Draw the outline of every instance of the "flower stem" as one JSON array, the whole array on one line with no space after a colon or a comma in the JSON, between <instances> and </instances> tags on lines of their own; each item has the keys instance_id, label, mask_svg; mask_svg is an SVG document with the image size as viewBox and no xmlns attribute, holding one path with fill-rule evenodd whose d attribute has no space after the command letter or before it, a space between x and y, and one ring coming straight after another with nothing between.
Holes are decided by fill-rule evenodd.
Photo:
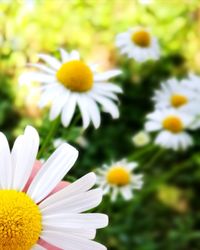
<instances>
[{"instance_id":1,"label":"flower stem","mask_svg":"<svg viewBox=\"0 0 200 250\"><path fill-rule=\"evenodd\" d=\"M149 144L149 145L143 148L142 148L135 152L127 158L130 160L137 160L141 158L142 157L143 159L143 155L147 153L148 153L156 147L152 144Z\"/></svg>"},{"instance_id":2,"label":"flower stem","mask_svg":"<svg viewBox=\"0 0 200 250\"><path fill-rule=\"evenodd\" d=\"M38 154L38 159L40 159L44 152L46 148L46 147L50 141L51 139L54 135L56 131L60 121L59 120L60 118L59 117L53 121L52 124L51 128L50 128L49 132L46 137L42 145Z\"/></svg>"},{"instance_id":3,"label":"flower stem","mask_svg":"<svg viewBox=\"0 0 200 250\"><path fill-rule=\"evenodd\" d=\"M155 163L163 154L164 152L165 154L166 150L162 148L161 148L156 151L158 152L155 152L155 153L151 159L149 160L145 166L145 169L149 167L152 167Z\"/></svg>"}]
</instances>

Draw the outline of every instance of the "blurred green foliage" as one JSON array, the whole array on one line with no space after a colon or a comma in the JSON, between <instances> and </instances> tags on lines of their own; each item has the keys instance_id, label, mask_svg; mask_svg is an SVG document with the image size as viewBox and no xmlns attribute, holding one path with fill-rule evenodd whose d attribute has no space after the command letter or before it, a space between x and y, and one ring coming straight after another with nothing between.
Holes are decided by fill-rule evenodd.
<instances>
[{"instance_id":1,"label":"blurred green foliage","mask_svg":"<svg viewBox=\"0 0 200 250\"><path fill-rule=\"evenodd\" d=\"M77 121L79 128L64 128L60 125L56 133L56 138L62 137L80 148L80 156L76 165L71 172L72 176L78 177L105 163L125 157L140 161L139 172L145 172L145 186L130 203L120 200L113 205L107 196L98 210L109 214L111 226L98 232L98 239L111 250L200 250L200 219L198 193L200 186L200 132L193 133L196 143L194 148L182 153L161 150L156 147L152 148L143 148L145 153L139 158L131 158L132 152L140 152L132 145L131 136L143 127L145 116L153 108L151 98L154 89L159 85L161 81L172 76L183 77L190 71L199 71L200 55L200 5L198 0L156 0L149 4L142 4L142 1L126 0L67 0L23 0L19 1L3 0L0 4L0 54L1 60L0 67L1 71L0 86L0 127L11 139L22 130L27 123L37 126L41 135L41 142L43 142L51 125L46 111L41 112L36 108L37 98L24 102L24 97L28 98L33 89L24 90L17 85L19 75L25 68L27 62L37 61L37 52L47 52L57 54L57 47L63 47L69 50L73 48L79 50L84 58L101 64L103 68L121 67L124 73L115 81L123 87L124 93L120 98L120 110L121 116L119 120L114 121L106 114L102 114L102 124L99 130L95 130L91 127L84 135L88 142L89 147L83 148L77 143L77 139L82 133L80 120ZM157 62L149 62L140 65L119 55L114 44L116 34L138 24L142 24L150 27L159 40L162 48L162 58ZM52 140L44 155L45 159L54 149Z\"/></svg>"}]
</instances>

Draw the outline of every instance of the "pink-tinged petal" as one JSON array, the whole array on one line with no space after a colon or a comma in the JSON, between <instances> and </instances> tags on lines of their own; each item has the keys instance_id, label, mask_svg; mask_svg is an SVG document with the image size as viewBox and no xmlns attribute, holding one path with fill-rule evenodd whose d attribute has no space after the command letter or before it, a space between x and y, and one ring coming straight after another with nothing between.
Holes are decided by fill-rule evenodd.
<instances>
[{"instance_id":1,"label":"pink-tinged petal","mask_svg":"<svg viewBox=\"0 0 200 250\"><path fill-rule=\"evenodd\" d=\"M40 161L36 161L33 168L31 175L28 181L25 186L24 190L22 191L26 192L28 189L32 181L36 175L38 171L39 171L42 166L42 163ZM48 196L59 191L69 185L70 184L64 181L61 181L52 191Z\"/></svg>"},{"instance_id":2,"label":"pink-tinged petal","mask_svg":"<svg viewBox=\"0 0 200 250\"><path fill-rule=\"evenodd\" d=\"M63 249L54 246L41 239L38 241L38 244L45 248L45 249L52 250L61 250Z\"/></svg>"}]
</instances>

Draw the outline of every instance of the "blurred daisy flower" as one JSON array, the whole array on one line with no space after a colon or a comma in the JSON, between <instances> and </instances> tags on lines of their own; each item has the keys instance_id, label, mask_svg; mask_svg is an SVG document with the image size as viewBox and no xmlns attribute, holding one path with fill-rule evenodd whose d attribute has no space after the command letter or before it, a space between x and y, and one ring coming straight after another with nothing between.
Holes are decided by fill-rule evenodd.
<instances>
[{"instance_id":1,"label":"blurred daisy flower","mask_svg":"<svg viewBox=\"0 0 200 250\"><path fill-rule=\"evenodd\" d=\"M41 108L51 103L50 120L53 120L61 114L61 119L63 126L67 127L70 123L74 115L77 106L79 107L83 122L83 128L86 129L89 125L91 121L96 129L100 126L100 109L98 105L99 104L103 107L103 111L110 113L113 119L119 118L119 111L115 101L118 101L117 93L122 93L122 89L118 86L112 83L108 83L109 79L118 75L122 72L116 69L101 73L97 72L97 65L88 65L80 59L80 55L77 51L73 51L70 53L60 48L61 61L49 55L43 54L39 54L39 58L44 61L47 65L39 63L30 65L40 70L40 72L29 72L29 79L33 81L37 81L42 83L41 89L42 91L41 100L39 105Z\"/></svg>"},{"instance_id":2,"label":"blurred daisy flower","mask_svg":"<svg viewBox=\"0 0 200 250\"><path fill-rule=\"evenodd\" d=\"M137 163L133 162L128 162L126 161L128 160L124 159L123 160L113 163L110 165L103 165L102 168L97 169L97 185L99 185L103 190L105 195L106 194L111 194L111 201L115 201L119 193L120 193L125 200L130 200L133 196L133 194L132 190L137 189L141 189L143 185L143 175L133 173L133 170L137 167Z\"/></svg>"},{"instance_id":3,"label":"blurred daisy flower","mask_svg":"<svg viewBox=\"0 0 200 250\"><path fill-rule=\"evenodd\" d=\"M95 234L97 228L105 227L108 223L108 219L106 215L101 214L81 213L99 205L102 199L102 191L99 189L90 190L95 183L96 179L94 172L86 175L72 184L62 185L62 188L58 188L60 181L71 168L75 162L78 156L78 151L73 147L68 144L62 144L36 172L34 168L39 145L39 137L37 131L32 127L28 126L25 130L24 134L19 136L15 142L11 152L6 138L3 133L0 133L0 173L0 219L1 223L0 232L0 249L7 249L11 250L22 249L32 249L36 250L49 249L66 249L66 247L72 250L85 249L105 250L106 248L102 245L93 241ZM54 190L57 186L57 191ZM43 246L49 246L44 248Z\"/></svg>"},{"instance_id":4,"label":"blurred daisy flower","mask_svg":"<svg viewBox=\"0 0 200 250\"><path fill-rule=\"evenodd\" d=\"M185 84L183 85L184 81L178 81L177 79L173 78L174 79L170 79L162 84L160 89L155 91L155 93L153 99L155 103L155 107L159 109L160 108L170 108L178 109L178 110L195 114L200 113L199 109L200 101L199 94L195 91L190 88Z\"/></svg>"},{"instance_id":5,"label":"blurred daisy flower","mask_svg":"<svg viewBox=\"0 0 200 250\"><path fill-rule=\"evenodd\" d=\"M133 58L137 61L139 62L143 62L148 60L151 59L155 60L159 59L160 55L160 51L157 39L156 38L152 36L151 32L147 28L140 26L130 29L126 32L121 33L117 35L116 39L116 43L117 47L119 47L122 54L127 54L128 58Z\"/></svg>"},{"instance_id":6,"label":"blurred daisy flower","mask_svg":"<svg viewBox=\"0 0 200 250\"><path fill-rule=\"evenodd\" d=\"M193 73L191 73L187 76L189 77L184 78L182 81L182 85L186 88L190 89L196 92L198 96L200 92L200 76L197 75Z\"/></svg>"},{"instance_id":7,"label":"blurred daisy flower","mask_svg":"<svg viewBox=\"0 0 200 250\"><path fill-rule=\"evenodd\" d=\"M151 139L149 134L145 131L141 131L139 132L133 136L132 140L135 146L140 147L144 146L148 144L149 144L150 140Z\"/></svg>"},{"instance_id":8,"label":"blurred daisy flower","mask_svg":"<svg viewBox=\"0 0 200 250\"><path fill-rule=\"evenodd\" d=\"M145 127L146 131L151 132L156 131L160 131L155 140L155 143L165 148L176 150L183 149L183 150L192 145L193 143L192 137L186 132L187 129L191 129L193 121L194 121L194 116L179 111L174 109L165 109L161 110L157 110L147 115L147 120L148 120L145 125Z\"/></svg>"}]
</instances>

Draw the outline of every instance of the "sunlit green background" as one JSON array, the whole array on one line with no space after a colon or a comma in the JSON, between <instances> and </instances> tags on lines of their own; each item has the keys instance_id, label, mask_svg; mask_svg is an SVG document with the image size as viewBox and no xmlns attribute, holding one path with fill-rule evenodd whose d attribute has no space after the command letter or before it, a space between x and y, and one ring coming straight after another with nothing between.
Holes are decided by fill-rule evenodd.
<instances>
[{"instance_id":1,"label":"sunlit green background","mask_svg":"<svg viewBox=\"0 0 200 250\"><path fill-rule=\"evenodd\" d=\"M37 62L37 53L44 52L59 56L57 48L62 47L68 50L73 49L79 50L84 60L99 63L103 69L116 68L122 68L123 74L116 82L124 88L124 93L120 98L121 118L115 122L104 113L101 127L96 131L91 127L84 135L89 147L84 148L80 146L77 139L82 133L81 128L64 128L60 125L55 138L61 137L69 141L81 150L78 163L71 173L73 179L82 175L102 164L125 157L131 159L130 155L137 150L132 144L131 137L139 130L143 128L145 115L152 110L151 96L155 87L159 85L162 80L172 76L183 77L192 71L198 73L200 69L200 2L196 0L156 0L152 1L114 0L0 0L0 128L9 137L11 142L24 128L26 124L31 124L39 128L42 142L51 125L48 119L48 110L40 111L37 107L39 92L36 84L19 86L19 76L26 71L28 62ZM143 172L145 176L145 184L143 190L137 193L134 199L130 202L119 201L114 204L106 197L99 210L110 215L110 226L98 232L98 240L107 246L109 250L200 250L200 203L199 199L200 181L200 132L194 132L195 144L194 148L184 153L176 153L169 151L162 151L155 156L157 148L147 152L142 158L136 159L140 162L139 172ZM138 24L146 25L151 28L153 33L158 37L162 50L162 56L159 62L148 62L141 65L135 62L120 56L115 46L115 38L116 34ZM54 148L51 143L45 153L44 158L48 156Z\"/></svg>"}]
</instances>

